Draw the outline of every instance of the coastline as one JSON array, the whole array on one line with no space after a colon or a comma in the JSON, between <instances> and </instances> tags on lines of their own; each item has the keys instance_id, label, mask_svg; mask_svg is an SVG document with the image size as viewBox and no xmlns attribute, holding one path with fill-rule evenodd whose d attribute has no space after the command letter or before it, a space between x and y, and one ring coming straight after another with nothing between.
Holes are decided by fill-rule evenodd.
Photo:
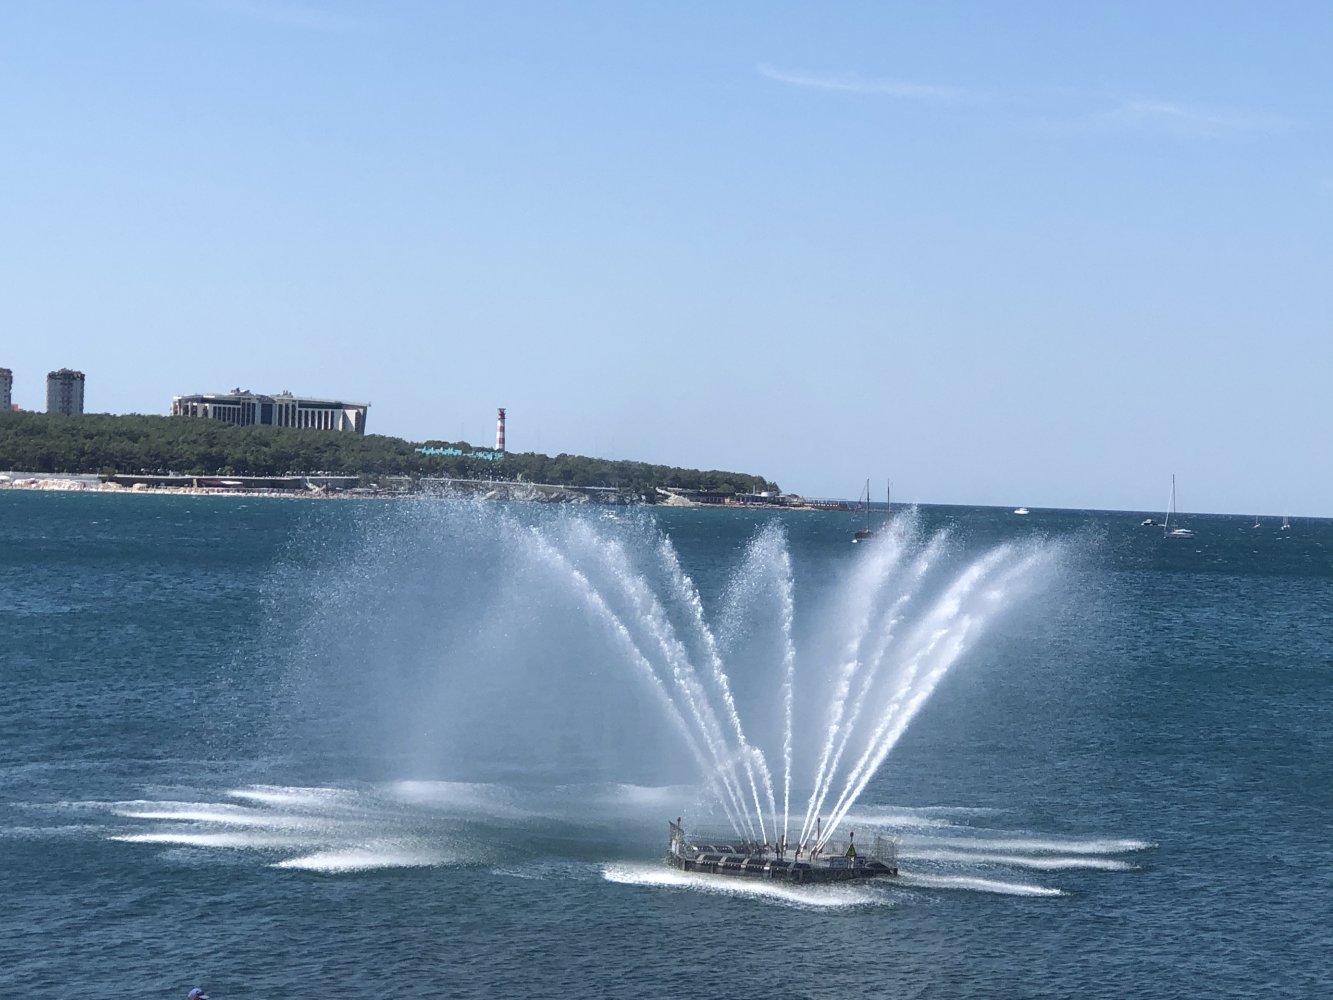
<instances>
[{"instance_id":1,"label":"coastline","mask_svg":"<svg viewBox=\"0 0 1333 1000\"><path fill-rule=\"evenodd\" d=\"M174 486L142 487L126 487L119 484L97 481L96 477L50 474L32 476L10 473L0 474L0 491L36 492L91 493L121 495L210 496L253 497L284 499L360 499L383 498L383 495L370 496L326 491L322 489L302 491L286 491L233 489L214 487L180 487Z\"/></svg>"},{"instance_id":2,"label":"coastline","mask_svg":"<svg viewBox=\"0 0 1333 1000\"><path fill-rule=\"evenodd\" d=\"M588 491L559 485L501 481L458 480L432 481L436 489L345 489L305 482L305 489L280 489L224 485L186 485L136 482L130 485L106 481L96 474L39 474L13 471L0 472L0 491L88 493L133 495L261 497L278 499L335 500L402 499L424 496L457 495L480 499L617 506L627 503L620 494L613 498L599 488ZM658 488L655 507L678 509L763 510L803 511L851 509L844 501L812 501L795 494L742 499L705 492Z\"/></svg>"},{"instance_id":3,"label":"coastline","mask_svg":"<svg viewBox=\"0 0 1333 1000\"><path fill-rule=\"evenodd\" d=\"M335 489L308 483L306 489L279 489L223 487L219 485L161 485L107 483L91 473L50 473L0 472L0 492L104 493L120 496L215 496L266 497L277 500L401 500L441 494L417 489ZM553 484L514 483L455 480L452 485L460 495L486 500L515 500L541 503L612 504L571 488ZM819 503L794 495L775 497L773 501L700 500L686 495L689 491L659 490L659 500L652 506L662 508L731 511L820 511L824 509L841 509L830 503Z\"/></svg>"}]
</instances>

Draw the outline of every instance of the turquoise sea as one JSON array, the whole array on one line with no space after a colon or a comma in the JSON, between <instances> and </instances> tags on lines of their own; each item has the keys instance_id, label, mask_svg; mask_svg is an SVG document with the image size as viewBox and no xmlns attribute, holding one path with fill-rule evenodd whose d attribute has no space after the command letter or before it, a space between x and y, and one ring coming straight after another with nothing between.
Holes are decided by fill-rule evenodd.
<instances>
[{"instance_id":1,"label":"turquoise sea","mask_svg":"<svg viewBox=\"0 0 1333 1000\"><path fill-rule=\"evenodd\" d=\"M942 507L898 511L869 543L851 544L856 514L573 508L424 501L309 502L229 497L109 496L3 491L0 504L0 997L180 997L197 984L215 997L614 997L731 998L1326 997L1333 994L1329 837L1333 824L1333 521L1192 515L1193 540L1167 540L1139 514ZM901 879L852 887L796 888L681 875L662 863L668 823L796 836L813 813L842 830L896 841Z\"/></svg>"}]
</instances>

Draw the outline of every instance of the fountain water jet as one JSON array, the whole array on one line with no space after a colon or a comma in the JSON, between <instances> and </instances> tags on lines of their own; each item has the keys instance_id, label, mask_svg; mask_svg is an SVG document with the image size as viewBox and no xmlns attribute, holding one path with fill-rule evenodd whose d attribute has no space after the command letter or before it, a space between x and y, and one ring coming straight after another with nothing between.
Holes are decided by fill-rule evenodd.
<instances>
[{"instance_id":1,"label":"fountain water jet","mask_svg":"<svg viewBox=\"0 0 1333 1000\"><path fill-rule=\"evenodd\" d=\"M951 665L962 655L1010 600L1023 595L1016 591L1046 559L1045 553L1019 554L1010 546L1000 546L969 567L948 591L917 629L918 642L907 641L906 648L914 651L899 673L900 683L863 751L848 776L843 790L834 805L826 832L835 829ZM988 587L983 588L988 578L994 578Z\"/></svg>"},{"instance_id":2,"label":"fountain water jet","mask_svg":"<svg viewBox=\"0 0 1333 1000\"><path fill-rule=\"evenodd\" d=\"M823 846L949 668L978 639L995 616L1023 596L1024 584L1035 583L1050 551L1023 552L1012 546L999 546L964 567L924 609L902 638L896 635L910 605L928 592L923 583L940 568L948 536L942 532L921 543L918 519L901 515L876 544L866 547L841 599L850 624L830 685L811 696L826 698L824 734L798 844ZM771 524L755 536L727 597L734 615L741 583L757 572L772 573L772 593L780 603L783 656L781 667L783 807L779 820L767 755L747 737L717 640L708 625L700 596L666 536L659 537L656 551L670 594L704 671L681 657L688 644L674 634L658 598L645 592L644 577L635 575L621 542L601 540L586 522L579 534L614 563L618 582L638 594L636 609L651 629L656 646L672 665L676 691L703 738L701 746L711 757L707 767L728 792L728 817L740 834L775 844L788 830L795 758L794 705L797 698L798 651L792 638L794 603L790 557L781 528ZM826 823L818 822L834 788L838 788ZM901 571L916 539L918 549L906 572ZM711 683L711 692L700 689L700 673ZM844 755L855 759L849 770L840 769ZM705 700L711 695L717 707L710 711ZM815 668L819 682L828 680Z\"/></svg>"},{"instance_id":3,"label":"fountain water jet","mask_svg":"<svg viewBox=\"0 0 1333 1000\"><path fill-rule=\"evenodd\" d=\"M948 670L1048 574L1059 550L1055 545L1005 546L970 555L945 532L926 534L914 512L899 513L875 539L850 551L820 552L824 573L800 576L782 519L768 519L755 530L729 573L719 581L717 546L708 551L699 584L685 568L692 563L649 511L609 519L597 512L451 503L402 504L366 533L357 588L320 611L304 642L310 660L342 658L357 665L342 680L353 692L337 718L351 722L381 706L383 737L418 745L421 759L482 762L494 746L513 756L517 773L538 775L571 746L604 771L633 763L636 741L664 740L657 761L670 783L701 780L709 801L739 837L776 844L789 836L808 849L831 836ZM620 734L609 750L591 752L601 726ZM631 695L638 690L647 696L644 716ZM365 595L386 594L378 606Z\"/></svg>"}]
</instances>

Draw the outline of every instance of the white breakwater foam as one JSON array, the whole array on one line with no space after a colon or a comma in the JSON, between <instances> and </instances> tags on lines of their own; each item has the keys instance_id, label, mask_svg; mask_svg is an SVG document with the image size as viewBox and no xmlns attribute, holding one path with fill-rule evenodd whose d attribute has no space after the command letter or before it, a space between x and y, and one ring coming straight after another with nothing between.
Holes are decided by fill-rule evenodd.
<instances>
[{"instance_id":1,"label":"white breakwater foam","mask_svg":"<svg viewBox=\"0 0 1333 1000\"><path fill-rule=\"evenodd\" d=\"M1025 852L1077 855L1110 855L1145 851L1155 846L1152 842L1134 839L1095 838L1086 840L1013 837L996 838L963 836L953 837L932 837L907 834L900 837L900 843L905 847L941 847L963 851L987 852L992 851Z\"/></svg>"},{"instance_id":2,"label":"white breakwater foam","mask_svg":"<svg viewBox=\"0 0 1333 1000\"><path fill-rule=\"evenodd\" d=\"M777 882L685 873L661 864L608 864L603 869L604 880L619 884L693 891L710 894L747 897L794 907L813 909L842 909L854 907L894 905L894 899L879 885L866 884L856 885L800 887Z\"/></svg>"},{"instance_id":3,"label":"white breakwater foam","mask_svg":"<svg viewBox=\"0 0 1333 1000\"><path fill-rule=\"evenodd\" d=\"M123 843L220 851L250 851L262 855L272 868L334 873L476 862L485 859L474 838L457 830L460 813L477 814L476 802L488 798L483 789L472 789L467 808L450 810L436 801L422 807L398 785L381 788L357 789L250 786L223 790L219 800L139 800L100 804L116 818L149 825L149 829L109 831L107 839Z\"/></svg>"},{"instance_id":4,"label":"white breakwater foam","mask_svg":"<svg viewBox=\"0 0 1333 1000\"><path fill-rule=\"evenodd\" d=\"M1139 838L1063 837L965 826L973 811L962 807L932 807L928 817L918 808L880 805L854 815L861 836L888 835L896 844L901 878L857 885L808 886L682 873L660 862L599 864L576 854L532 854L532 846L554 834L554 844L586 844L609 829L633 831L633 842L649 852L654 819L689 790L615 784L526 788L484 783L407 780L339 789L260 786L226 789L210 796L63 804L81 820L77 827L120 843L200 852L254 853L259 863L275 869L333 875L383 869L502 864L503 873L519 877L582 878L594 870L603 881L746 897L812 909L886 904L907 898L898 889L963 891L1038 897L1062 896L1062 889L1024 881L1022 872L1129 872L1138 866L1124 856L1152 849L1153 843ZM83 821L92 809L116 820L114 826L92 826Z\"/></svg>"},{"instance_id":5,"label":"white breakwater foam","mask_svg":"<svg viewBox=\"0 0 1333 1000\"><path fill-rule=\"evenodd\" d=\"M944 888L1028 895L1057 895L1060 890L1011 882L995 877L1006 868L1018 872L1129 872L1139 870L1139 865L1125 856L1153 849L1154 843L1141 839L1105 837L1062 837L975 827L966 822L974 817L994 815L995 810L948 806L911 807L887 805L868 806L850 816L863 836L887 835L896 843L896 855L906 883L923 888Z\"/></svg>"},{"instance_id":6,"label":"white breakwater foam","mask_svg":"<svg viewBox=\"0 0 1333 1000\"><path fill-rule=\"evenodd\" d=\"M849 821L856 828L872 827L896 831L910 829L951 828L955 825L953 821L942 816L923 815L915 811L905 810L888 810L870 813L858 813L854 816L849 817Z\"/></svg>"},{"instance_id":7,"label":"white breakwater foam","mask_svg":"<svg viewBox=\"0 0 1333 1000\"><path fill-rule=\"evenodd\" d=\"M221 806L207 806L196 803L170 803L155 807L119 808L113 810L114 815L131 819L182 822L207 823L243 827L272 828L301 828L310 824L310 818L305 816L277 814L266 811L240 809Z\"/></svg>"},{"instance_id":8,"label":"white breakwater foam","mask_svg":"<svg viewBox=\"0 0 1333 1000\"><path fill-rule=\"evenodd\" d=\"M900 849L897 854L900 860L909 860L986 865L1001 865L1047 871L1072 870L1128 871L1136 868L1133 864L1117 859L1087 855L1044 855L1000 854L976 851Z\"/></svg>"},{"instance_id":9,"label":"white breakwater foam","mask_svg":"<svg viewBox=\"0 0 1333 1000\"><path fill-rule=\"evenodd\" d=\"M246 832L158 832L113 835L107 839L124 843L153 844L210 848L218 848L248 850L264 850L285 849L304 846L307 842L303 838Z\"/></svg>"},{"instance_id":10,"label":"white breakwater foam","mask_svg":"<svg viewBox=\"0 0 1333 1000\"><path fill-rule=\"evenodd\" d=\"M305 787L260 785L228 790L226 794L232 798L253 802L266 806L324 809L335 805L348 803L352 794L347 790L328 787Z\"/></svg>"},{"instance_id":11,"label":"white breakwater foam","mask_svg":"<svg viewBox=\"0 0 1333 1000\"><path fill-rule=\"evenodd\" d=\"M689 790L617 784L523 788L488 783L404 780L380 785L343 788L307 788L287 786L250 786L223 790L209 797L66 804L69 810L82 814L94 809L122 821L116 827L87 827L115 842L209 851L254 852L273 868L334 873L394 868L480 864L526 855L531 838L556 829L580 843L591 828L602 832L663 815Z\"/></svg>"},{"instance_id":12,"label":"white breakwater foam","mask_svg":"<svg viewBox=\"0 0 1333 1000\"><path fill-rule=\"evenodd\" d=\"M1021 883L966 875L933 875L921 873L904 872L899 880L902 885L915 888L959 890L1003 895L1048 897L1061 896L1065 894L1061 889L1034 884Z\"/></svg>"},{"instance_id":13,"label":"white breakwater foam","mask_svg":"<svg viewBox=\"0 0 1333 1000\"><path fill-rule=\"evenodd\" d=\"M345 848L321 851L273 863L271 868L318 872L330 874L369 871L378 869L412 867L428 867L445 864L448 860L441 854L423 850L415 851L394 847L380 848L367 847L363 848Z\"/></svg>"}]
</instances>

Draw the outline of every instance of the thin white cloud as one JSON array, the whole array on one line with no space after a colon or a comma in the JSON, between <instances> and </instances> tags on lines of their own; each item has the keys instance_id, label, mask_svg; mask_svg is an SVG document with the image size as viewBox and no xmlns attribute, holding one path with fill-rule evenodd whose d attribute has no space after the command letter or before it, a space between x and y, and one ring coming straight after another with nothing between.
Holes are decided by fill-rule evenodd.
<instances>
[{"instance_id":1,"label":"thin white cloud","mask_svg":"<svg viewBox=\"0 0 1333 1000\"><path fill-rule=\"evenodd\" d=\"M978 95L962 89L897 80L866 78L853 75L815 75L783 71L766 64L761 64L756 68L760 75L775 81L795 86L832 91L878 95L910 100L949 101L975 100Z\"/></svg>"},{"instance_id":2,"label":"thin white cloud","mask_svg":"<svg viewBox=\"0 0 1333 1000\"><path fill-rule=\"evenodd\" d=\"M1150 99L1130 99L1097 116L1107 125L1209 135L1278 132L1292 127L1292 121L1277 116L1221 107L1185 104L1180 102Z\"/></svg>"},{"instance_id":3,"label":"thin white cloud","mask_svg":"<svg viewBox=\"0 0 1333 1000\"><path fill-rule=\"evenodd\" d=\"M1213 137L1228 135L1271 133L1289 130L1295 123L1279 116L1223 107L1110 94L1106 92L1065 88L998 94L947 86L844 74L814 74L781 70L765 63L756 68L762 77L789 85L819 90L883 96L896 99L926 102L1004 106L1018 115L1056 129L1140 130Z\"/></svg>"}]
</instances>

